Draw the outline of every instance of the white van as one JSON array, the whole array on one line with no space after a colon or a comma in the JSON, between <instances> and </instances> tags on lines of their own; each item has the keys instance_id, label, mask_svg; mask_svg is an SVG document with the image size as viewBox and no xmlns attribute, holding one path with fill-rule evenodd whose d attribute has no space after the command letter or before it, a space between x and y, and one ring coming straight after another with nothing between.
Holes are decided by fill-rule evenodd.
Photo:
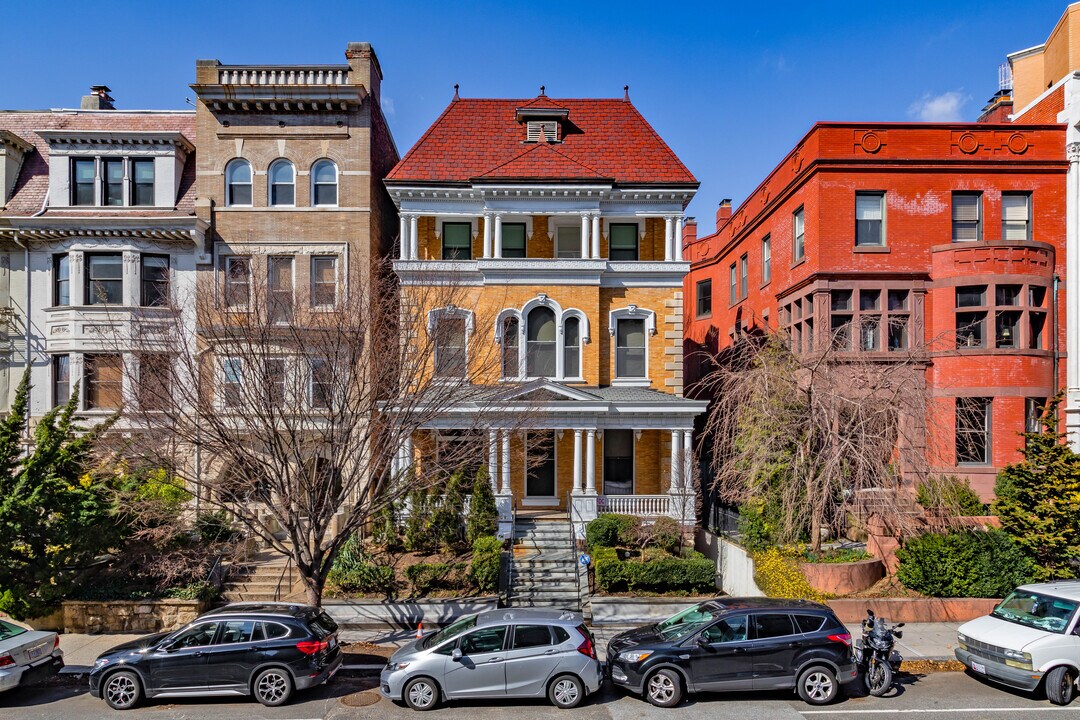
<instances>
[{"instance_id":1,"label":"white van","mask_svg":"<svg viewBox=\"0 0 1080 720\"><path fill-rule=\"evenodd\" d=\"M1047 698L1056 705L1069 705L1077 691L1077 680L1080 675L1080 625L1077 611L1080 606L1080 580L1025 585L1013 590L989 615L967 622L958 629L958 646L955 652L957 659L974 672L996 682L1025 691L1035 691L1044 680Z\"/></svg>"}]
</instances>

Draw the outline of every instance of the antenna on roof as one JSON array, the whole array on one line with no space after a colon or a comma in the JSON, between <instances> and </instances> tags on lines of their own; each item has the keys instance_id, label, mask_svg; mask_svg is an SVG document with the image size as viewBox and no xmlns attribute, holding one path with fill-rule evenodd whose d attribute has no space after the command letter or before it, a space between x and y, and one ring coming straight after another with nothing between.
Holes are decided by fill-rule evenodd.
<instances>
[{"instance_id":1,"label":"antenna on roof","mask_svg":"<svg viewBox=\"0 0 1080 720\"><path fill-rule=\"evenodd\" d=\"M186 103L194 107L194 103L192 101L189 97L185 97L184 99L185 103Z\"/></svg>"},{"instance_id":2,"label":"antenna on roof","mask_svg":"<svg viewBox=\"0 0 1080 720\"><path fill-rule=\"evenodd\" d=\"M455 83L454 86L454 93L453 100L456 100L455 101L460 99L459 94L459 84Z\"/></svg>"},{"instance_id":3,"label":"antenna on roof","mask_svg":"<svg viewBox=\"0 0 1080 720\"><path fill-rule=\"evenodd\" d=\"M624 101L628 101L630 100L629 95L629 85L624 85Z\"/></svg>"},{"instance_id":4,"label":"antenna on roof","mask_svg":"<svg viewBox=\"0 0 1080 720\"><path fill-rule=\"evenodd\" d=\"M545 85L541 85L540 88L540 96L544 96L545 94Z\"/></svg>"}]
</instances>

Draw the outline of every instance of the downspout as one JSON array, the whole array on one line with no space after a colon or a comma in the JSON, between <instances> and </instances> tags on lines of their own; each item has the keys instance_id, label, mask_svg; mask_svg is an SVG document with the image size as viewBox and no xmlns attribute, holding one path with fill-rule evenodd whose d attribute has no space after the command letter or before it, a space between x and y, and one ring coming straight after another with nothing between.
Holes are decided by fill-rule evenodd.
<instances>
[{"instance_id":1,"label":"downspout","mask_svg":"<svg viewBox=\"0 0 1080 720\"><path fill-rule=\"evenodd\" d=\"M19 231L15 230L13 237L15 244L23 248L24 252L25 299L24 304L25 324L25 365L28 371L32 367L31 354L31 275L29 265L29 246L19 239ZM29 419L31 412L31 405L32 383L27 390L27 415L26 432L28 437L30 432Z\"/></svg>"},{"instance_id":2,"label":"downspout","mask_svg":"<svg viewBox=\"0 0 1080 720\"><path fill-rule=\"evenodd\" d=\"M1060 370L1059 366L1060 360L1059 337L1060 320L1059 319L1059 288L1060 278L1056 273L1053 278L1053 291L1054 327L1052 348L1053 350L1053 377L1052 386L1054 390L1053 397L1057 397L1060 391Z\"/></svg>"}]
</instances>

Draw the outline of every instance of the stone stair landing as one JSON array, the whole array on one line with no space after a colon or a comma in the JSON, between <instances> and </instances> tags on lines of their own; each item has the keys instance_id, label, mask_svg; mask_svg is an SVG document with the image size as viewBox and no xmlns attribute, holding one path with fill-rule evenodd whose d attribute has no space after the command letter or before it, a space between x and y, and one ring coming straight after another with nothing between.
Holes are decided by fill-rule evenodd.
<instances>
[{"instance_id":1,"label":"stone stair landing","mask_svg":"<svg viewBox=\"0 0 1080 720\"><path fill-rule=\"evenodd\" d=\"M571 524L567 521L519 519L515 526L513 552L510 573L509 604L513 607L540 607L578 610L581 605L579 596L577 555L571 533Z\"/></svg>"}]
</instances>

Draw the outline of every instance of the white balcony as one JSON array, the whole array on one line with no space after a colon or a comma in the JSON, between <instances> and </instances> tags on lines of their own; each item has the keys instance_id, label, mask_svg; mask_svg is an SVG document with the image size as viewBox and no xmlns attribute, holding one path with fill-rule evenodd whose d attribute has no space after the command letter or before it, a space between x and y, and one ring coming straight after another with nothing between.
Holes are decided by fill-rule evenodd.
<instances>
[{"instance_id":1,"label":"white balcony","mask_svg":"<svg viewBox=\"0 0 1080 720\"><path fill-rule=\"evenodd\" d=\"M44 329L46 353L77 352L114 352L125 349L156 350L170 350L177 339L177 309L161 307L135 307L111 305L92 305L88 306L63 306L48 308L43 311L45 316Z\"/></svg>"}]
</instances>

